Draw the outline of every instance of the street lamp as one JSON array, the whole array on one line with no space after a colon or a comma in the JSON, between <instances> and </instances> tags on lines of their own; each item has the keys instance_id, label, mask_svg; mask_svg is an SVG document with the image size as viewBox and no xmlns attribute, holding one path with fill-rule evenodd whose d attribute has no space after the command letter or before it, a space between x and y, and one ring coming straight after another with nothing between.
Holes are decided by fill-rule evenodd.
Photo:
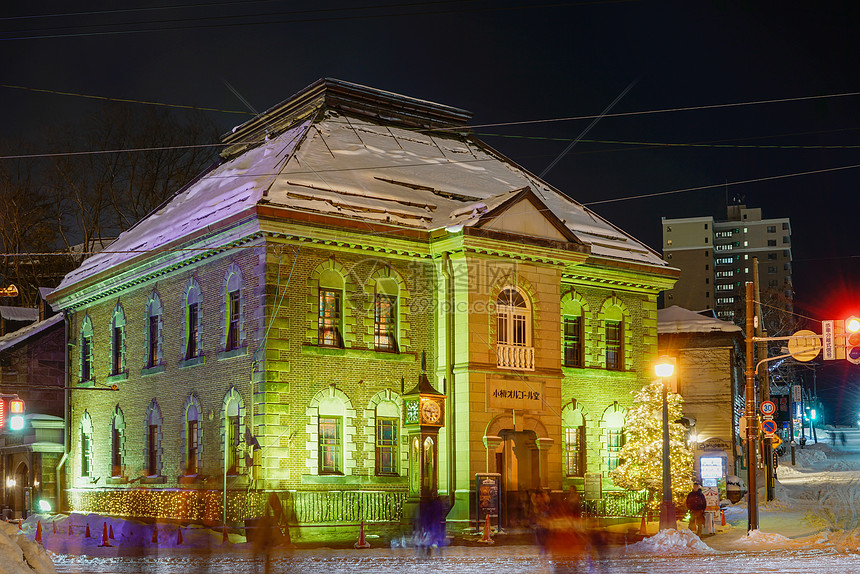
<instances>
[{"instance_id":1,"label":"street lamp","mask_svg":"<svg viewBox=\"0 0 860 574\"><path fill-rule=\"evenodd\" d=\"M677 525L675 507L672 494L671 483L670 450L667 391L667 383L666 378L672 376L675 366L675 357L661 356L655 366L655 374L662 379L662 419L663 441L663 476L662 487L663 493L660 511L660 519L659 530L676 529Z\"/></svg>"}]
</instances>

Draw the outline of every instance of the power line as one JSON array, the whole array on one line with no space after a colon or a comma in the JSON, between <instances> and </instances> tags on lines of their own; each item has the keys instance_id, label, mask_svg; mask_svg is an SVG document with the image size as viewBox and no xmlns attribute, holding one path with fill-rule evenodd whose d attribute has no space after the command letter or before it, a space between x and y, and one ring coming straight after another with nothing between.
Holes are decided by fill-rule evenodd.
<instances>
[{"instance_id":1,"label":"power line","mask_svg":"<svg viewBox=\"0 0 860 574\"><path fill-rule=\"evenodd\" d=\"M164 6L156 6L132 8L75 12L42 14L35 14L16 16L8 16L0 17L0 21L9 20L36 19L44 18L101 15L119 13L126 13L152 11L173 10L191 8L208 8L220 6L250 4L265 2L280 1L278 0L233 0L235 1L220 2L201 4L184 4Z\"/></svg>"},{"instance_id":2,"label":"power line","mask_svg":"<svg viewBox=\"0 0 860 574\"><path fill-rule=\"evenodd\" d=\"M634 199L642 199L652 197L683 193L687 192L753 183L801 176L852 169L860 167L860 163L855 165L843 166L778 175L731 182L725 182L717 184L693 187L668 191L642 194L617 198L593 201L581 204L586 206L623 201Z\"/></svg>"}]
</instances>

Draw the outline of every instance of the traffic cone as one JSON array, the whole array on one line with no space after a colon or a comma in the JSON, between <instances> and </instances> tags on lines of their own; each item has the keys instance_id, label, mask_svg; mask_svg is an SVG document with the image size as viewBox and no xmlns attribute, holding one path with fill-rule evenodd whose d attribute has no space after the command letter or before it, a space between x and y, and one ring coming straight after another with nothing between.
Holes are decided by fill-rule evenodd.
<instances>
[{"instance_id":1,"label":"traffic cone","mask_svg":"<svg viewBox=\"0 0 860 574\"><path fill-rule=\"evenodd\" d=\"M53 534L57 534L56 523L56 521L52 521Z\"/></svg>"},{"instance_id":2,"label":"traffic cone","mask_svg":"<svg viewBox=\"0 0 860 574\"><path fill-rule=\"evenodd\" d=\"M88 522L86 526L85 536L86 538L90 538L91 537L90 528L88 524Z\"/></svg>"},{"instance_id":3,"label":"traffic cone","mask_svg":"<svg viewBox=\"0 0 860 574\"><path fill-rule=\"evenodd\" d=\"M177 545L182 545L183 541L182 533L180 527L177 531Z\"/></svg>"},{"instance_id":4,"label":"traffic cone","mask_svg":"<svg viewBox=\"0 0 860 574\"><path fill-rule=\"evenodd\" d=\"M42 538L42 532L41 523L40 519L37 523L37 529L35 539L35 541L41 544L43 543Z\"/></svg>"},{"instance_id":5,"label":"traffic cone","mask_svg":"<svg viewBox=\"0 0 860 574\"><path fill-rule=\"evenodd\" d=\"M644 508L640 525L639 534L647 537L647 519L646 521L647 513L647 508Z\"/></svg>"},{"instance_id":6,"label":"traffic cone","mask_svg":"<svg viewBox=\"0 0 860 574\"><path fill-rule=\"evenodd\" d=\"M490 517L487 513L486 517L484 530L482 539L479 542L487 544L495 544L491 537L491 526Z\"/></svg>"},{"instance_id":7,"label":"traffic cone","mask_svg":"<svg viewBox=\"0 0 860 574\"><path fill-rule=\"evenodd\" d=\"M109 540L108 527L106 522L104 522L103 527L103 535L101 544L99 544L99 547L112 547Z\"/></svg>"},{"instance_id":8,"label":"traffic cone","mask_svg":"<svg viewBox=\"0 0 860 574\"><path fill-rule=\"evenodd\" d=\"M115 540L114 534L113 532L112 523L109 527L109 539L114 540Z\"/></svg>"},{"instance_id":9,"label":"traffic cone","mask_svg":"<svg viewBox=\"0 0 860 574\"><path fill-rule=\"evenodd\" d=\"M224 526L223 524L222 535L222 544L227 544L229 541L226 524Z\"/></svg>"},{"instance_id":10,"label":"traffic cone","mask_svg":"<svg viewBox=\"0 0 860 574\"><path fill-rule=\"evenodd\" d=\"M372 547L367 541L365 536L364 521L362 520L360 524L359 536L359 540L354 544L354 548L359 549L364 549Z\"/></svg>"},{"instance_id":11,"label":"traffic cone","mask_svg":"<svg viewBox=\"0 0 860 574\"><path fill-rule=\"evenodd\" d=\"M18 523L18 530L23 530L22 525L23 519L19 519L17 525Z\"/></svg>"},{"instance_id":12,"label":"traffic cone","mask_svg":"<svg viewBox=\"0 0 860 574\"><path fill-rule=\"evenodd\" d=\"M725 513L724 509L722 508L720 509L721 513L721 526L726 526Z\"/></svg>"},{"instance_id":13,"label":"traffic cone","mask_svg":"<svg viewBox=\"0 0 860 574\"><path fill-rule=\"evenodd\" d=\"M71 536L73 535L73 527L71 522L69 520L68 529L68 535Z\"/></svg>"},{"instance_id":14,"label":"traffic cone","mask_svg":"<svg viewBox=\"0 0 860 574\"><path fill-rule=\"evenodd\" d=\"M152 537L152 541L151 539L152 544L156 544L158 543L158 539L157 534L158 536L158 530L157 525L154 525L153 530Z\"/></svg>"}]
</instances>

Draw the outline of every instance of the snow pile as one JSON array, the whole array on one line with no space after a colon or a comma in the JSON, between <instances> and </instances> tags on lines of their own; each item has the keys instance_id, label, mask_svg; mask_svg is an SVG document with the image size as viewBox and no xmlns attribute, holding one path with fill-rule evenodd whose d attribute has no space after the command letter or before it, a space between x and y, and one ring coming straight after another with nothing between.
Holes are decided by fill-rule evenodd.
<instances>
[{"instance_id":1,"label":"snow pile","mask_svg":"<svg viewBox=\"0 0 860 574\"><path fill-rule=\"evenodd\" d=\"M795 451L795 461L798 466L807 467L811 466L817 463L821 463L827 460L827 453L831 450L829 446L819 443L819 444L808 446L802 449L796 448Z\"/></svg>"},{"instance_id":2,"label":"snow pile","mask_svg":"<svg viewBox=\"0 0 860 574\"><path fill-rule=\"evenodd\" d=\"M0 522L0 570L5 574L56 574L56 570L48 553L37 543L31 541L11 523Z\"/></svg>"},{"instance_id":3,"label":"snow pile","mask_svg":"<svg viewBox=\"0 0 860 574\"><path fill-rule=\"evenodd\" d=\"M766 533L756 529L747 533L747 535L742 537L736 541L736 544L743 546L754 546L758 547L763 546L779 546L794 545L793 541L783 535L775 533Z\"/></svg>"},{"instance_id":4,"label":"snow pile","mask_svg":"<svg viewBox=\"0 0 860 574\"><path fill-rule=\"evenodd\" d=\"M714 550L707 545L693 532L689 530L682 530L669 529L660 531L655 535L644 539L634 544L627 546L626 553L687 554L701 552L713 552Z\"/></svg>"}]
</instances>

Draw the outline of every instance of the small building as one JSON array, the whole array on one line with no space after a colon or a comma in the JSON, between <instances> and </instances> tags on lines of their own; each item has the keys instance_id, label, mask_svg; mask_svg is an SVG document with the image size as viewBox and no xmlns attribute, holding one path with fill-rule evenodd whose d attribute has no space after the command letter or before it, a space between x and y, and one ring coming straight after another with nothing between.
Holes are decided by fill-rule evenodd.
<instances>
[{"instance_id":1,"label":"small building","mask_svg":"<svg viewBox=\"0 0 860 574\"><path fill-rule=\"evenodd\" d=\"M675 356L677 363L675 378L678 393L684 398L683 411L690 429L690 439L695 457L695 469L697 476L707 481L712 474L720 474L720 478L739 473L742 462L742 444L738 429L744 405L744 340L741 328L730 322L714 318L711 311L694 312L675 305L658 311L658 348L661 355Z\"/></svg>"}]
</instances>

